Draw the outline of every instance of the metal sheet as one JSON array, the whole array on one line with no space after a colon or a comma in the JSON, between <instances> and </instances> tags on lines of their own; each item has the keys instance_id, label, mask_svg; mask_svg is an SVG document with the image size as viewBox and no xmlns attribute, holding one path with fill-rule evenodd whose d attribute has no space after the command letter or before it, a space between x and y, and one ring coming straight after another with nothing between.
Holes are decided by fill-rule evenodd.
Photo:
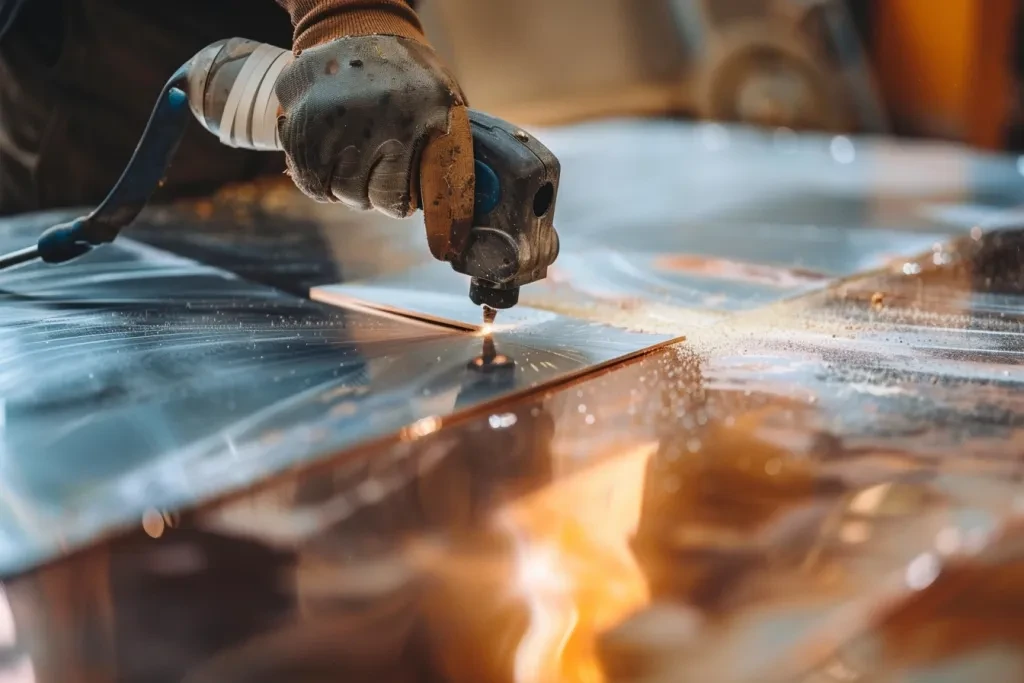
<instances>
[{"instance_id":1,"label":"metal sheet","mask_svg":"<svg viewBox=\"0 0 1024 683\"><path fill-rule=\"evenodd\" d=\"M524 289L524 308L499 320L498 349L518 360L513 378L501 386L466 374L466 363L478 354L480 338L316 305L230 276L222 270L131 246L103 250L66 269L5 274L4 356L4 477L9 509L2 514L4 568L14 568L77 545L152 506L177 506L240 487L294 463L316 458L507 391L534 386L666 339L715 328L727 315L821 290L834 278L894 261L898 265L944 236L960 234L1024 198L1016 159L970 155L947 147L755 132L718 126L644 122L612 122L541 132L564 164L557 218L565 248L548 281ZM460 277L428 259L418 221L394 222L307 202L294 193L236 192L236 199L149 211L130 234L302 295L308 286L344 282L329 295L359 301L359 306L438 316L475 326ZM0 232L11 247L22 246L59 217L40 214L2 223Z\"/></svg>"},{"instance_id":2,"label":"metal sheet","mask_svg":"<svg viewBox=\"0 0 1024 683\"><path fill-rule=\"evenodd\" d=\"M1022 197L1016 159L971 156L955 149L754 135L712 127L623 123L586 126L545 136L565 162L558 223L567 242L564 279L550 283L553 300L527 306L499 340L501 350L524 359L510 375L467 373L481 338L348 311L320 306L126 243L60 274L18 273L4 300L5 449L2 462L5 543L33 556L80 542L95 522L135 519L136 531L5 583L0 608L10 645L1 664L48 682L71 680L83 671L126 681L245 681L364 676L370 680L836 680L1021 680L1020 491L1022 304L1020 234L987 234L972 224ZM344 280L361 281L360 306L408 306L380 283L393 282L425 298L425 311L476 324L449 305L465 286L441 267L403 283L423 252L416 222L330 228L338 207L264 214L267 268L282 276L272 231L312 230ZM689 340L570 386L549 386L515 402L478 404L504 377L522 387L624 351L615 342L587 356L599 320L634 339L654 311L668 312L657 324ZM346 451L314 468L298 468L240 497L179 516L178 504L247 483L363 435L408 422L370 449ZM216 240L230 248L230 221L213 238L201 220L169 209L164 220L192 250ZM127 445L155 454L146 462L109 458ZM618 300L632 293L656 298L630 309ZM450 421L432 416L476 404ZM882 271L838 278L886 262ZM674 258L664 272L650 259Z\"/></svg>"},{"instance_id":3,"label":"metal sheet","mask_svg":"<svg viewBox=\"0 0 1024 683\"><path fill-rule=\"evenodd\" d=\"M517 362L512 371L493 376L469 370L467 364L481 353L481 336L423 324L320 305L242 280L224 271L125 240L63 267L29 266L0 277L0 463L0 571L9 573L75 548L137 518L147 509L176 509L248 485L292 465L331 454L417 423L424 429L454 412L642 348L627 335L595 333L592 325L571 321L498 336L498 349ZM28 242L54 216L39 216L0 224L4 247Z\"/></svg>"},{"instance_id":4,"label":"metal sheet","mask_svg":"<svg viewBox=\"0 0 1024 683\"><path fill-rule=\"evenodd\" d=\"M4 661L12 668L32 668L40 681L65 680L84 665L120 680L231 682L362 676L367 680L443 680L770 681L817 680L1016 681L1023 670L1020 457L1024 299L1019 277L1024 234L973 238L913 262L920 268L871 274L699 331L692 339L588 380L473 413L436 431L426 429L312 471L300 471L188 518L152 514L131 534L4 585L18 645Z\"/></svg>"},{"instance_id":5,"label":"metal sheet","mask_svg":"<svg viewBox=\"0 0 1024 683\"><path fill-rule=\"evenodd\" d=\"M471 331L481 331L483 323L481 308L468 299L469 278L445 272L434 263L405 270L400 274L373 279L369 282L317 287L311 290L311 298L328 303L414 317ZM573 315L571 300L564 297L557 299L564 314L530 304L539 300L537 288L550 293L552 289L539 282L529 297L516 307L498 313L493 329L494 337L499 343L531 340L542 347L551 343L583 353L595 362L606 361L682 335L664 331L646 331L587 321L583 315ZM685 326L682 321L676 321L677 329L682 330Z\"/></svg>"},{"instance_id":6,"label":"metal sheet","mask_svg":"<svg viewBox=\"0 0 1024 683\"><path fill-rule=\"evenodd\" d=\"M563 180L557 215L564 253L547 281L523 289L525 307L499 319L498 348L518 361L511 379L500 385L466 374L466 363L479 353L480 338L316 305L230 276L223 270L132 246L103 250L66 269L6 274L4 395L4 478L9 509L2 514L4 567L12 569L82 543L151 506L175 507L246 485L286 466L337 451L412 424L495 396L552 380L662 340L714 328L728 315L823 289L833 278L906 258L980 222L998 220L996 211L1024 198L1015 159L971 155L942 146L899 146L877 141L762 134L718 126L614 122L543 132L543 138L563 160ZM315 290L316 297L475 325L460 276L429 260L418 221L390 221L311 203L291 193L236 190L208 203L149 211L129 234L301 295L309 285L344 284ZM20 247L60 216L36 215L2 223L4 246Z\"/></svg>"}]
</instances>

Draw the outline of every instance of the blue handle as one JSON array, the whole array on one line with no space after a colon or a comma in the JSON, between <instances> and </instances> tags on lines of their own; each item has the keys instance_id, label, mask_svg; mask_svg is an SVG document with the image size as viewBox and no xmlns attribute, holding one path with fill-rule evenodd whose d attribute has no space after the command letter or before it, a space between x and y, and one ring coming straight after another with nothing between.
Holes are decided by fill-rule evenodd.
<instances>
[{"instance_id":1,"label":"blue handle","mask_svg":"<svg viewBox=\"0 0 1024 683\"><path fill-rule=\"evenodd\" d=\"M70 260L88 252L95 246L113 241L121 230L136 218L164 177L183 134L188 120L189 111L187 97L182 88L187 75L183 67L165 86L139 143L128 165L115 186L97 209L88 215L49 229L39 239L37 246L39 257L47 263L58 263Z\"/></svg>"}]
</instances>

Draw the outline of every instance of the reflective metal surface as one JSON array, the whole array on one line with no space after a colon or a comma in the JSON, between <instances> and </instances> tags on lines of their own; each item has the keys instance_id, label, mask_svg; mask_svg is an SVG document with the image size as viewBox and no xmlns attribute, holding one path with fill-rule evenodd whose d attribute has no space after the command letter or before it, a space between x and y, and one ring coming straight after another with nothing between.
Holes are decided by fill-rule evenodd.
<instances>
[{"instance_id":1,"label":"reflective metal surface","mask_svg":"<svg viewBox=\"0 0 1024 683\"><path fill-rule=\"evenodd\" d=\"M86 661L98 680L178 681L375 680L518 681L1017 681L1024 669L1020 570L1024 505L1019 458L1021 315L1020 234L984 236L914 262L921 268L866 276L765 311L744 314L671 348L562 389L472 414L433 433L411 434L390 446L279 480L242 498L184 517L154 509L135 533L6 584L16 642L7 661L36 680L59 680Z\"/></svg>"},{"instance_id":2,"label":"reflective metal surface","mask_svg":"<svg viewBox=\"0 0 1024 683\"><path fill-rule=\"evenodd\" d=\"M224 271L125 240L64 267L28 266L0 277L0 385L2 413L0 444L0 572L11 573L80 546L139 518L147 508L176 509L245 487L294 464L322 458L406 428L432 431L451 413L638 350L655 340L610 330L606 335L592 323L568 321L556 326L495 334L499 351L515 363L501 373L483 373L467 367L481 353L482 335L320 305L239 279ZM7 222L3 246L29 242L52 215Z\"/></svg>"},{"instance_id":3,"label":"reflective metal surface","mask_svg":"<svg viewBox=\"0 0 1024 683\"><path fill-rule=\"evenodd\" d=\"M5 582L0 637L6 674L28 681L581 681L1019 681L1024 671L1020 438L1024 302L1021 232L983 230L1012 220L994 212L1020 198L1015 159L975 157L953 149L855 145L854 160L834 141L759 141L728 130L727 145L703 128L653 126L647 136L630 124L553 132L550 145L563 158L566 183L557 216L568 254L639 244L654 259L669 254L704 288L769 280L784 269L783 288L752 303L730 290L712 304L655 286L668 330L688 340L567 383L547 384L511 401L474 405L446 420L420 420L373 443L265 481L247 493L190 511L152 499L132 531ZM404 337L386 354L367 331L371 389L361 400L389 400L432 381L454 410L460 369L439 365L423 347L479 348L480 336L445 331L425 340ZM353 412L346 384L332 403L298 402L247 433L260 454L229 465L232 472L298 457L310 425L332 434L336 426L385 412ZM523 344L545 319L586 324L594 318L631 336L648 311L587 291L563 311L533 299L520 322ZM418 265L412 250L400 267L374 266L375 253L344 249L364 234L327 230L343 281L358 267L362 287ZM200 458L150 481L204 483ZM785 164L780 155L814 152L815 164ZM363 317L338 307L334 312L357 330ZM411 329L412 322L369 317L377 325ZM269 292L322 316L331 310ZM402 303L390 300L359 302L361 308Z\"/></svg>"}]
</instances>

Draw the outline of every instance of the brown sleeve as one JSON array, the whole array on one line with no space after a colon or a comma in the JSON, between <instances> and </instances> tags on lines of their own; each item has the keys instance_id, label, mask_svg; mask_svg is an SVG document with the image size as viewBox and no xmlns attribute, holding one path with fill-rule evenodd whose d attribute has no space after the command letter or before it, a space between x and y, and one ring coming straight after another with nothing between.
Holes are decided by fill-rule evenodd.
<instances>
[{"instance_id":1,"label":"brown sleeve","mask_svg":"<svg viewBox=\"0 0 1024 683\"><path fill-rule=\"evenodd\" d=\"M413 6L413 0L277 0L278 4L289 11L294 28L293 50L303 50L345 36L372 35L396 35L426 43L422 28Z\"/></svg>"}]
</instances>

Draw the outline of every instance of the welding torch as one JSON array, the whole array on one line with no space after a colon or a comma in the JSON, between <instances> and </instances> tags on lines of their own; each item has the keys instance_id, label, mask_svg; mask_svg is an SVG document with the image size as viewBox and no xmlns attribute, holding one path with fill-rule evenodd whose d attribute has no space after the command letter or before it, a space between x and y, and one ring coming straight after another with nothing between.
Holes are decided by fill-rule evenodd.
<instances>
[{"instance_id":1,"label":"welding torch","mask_svg":"<svg viewBox=\"0 0 1024 683\"><path fill-rule=\"evenodd\" d=\"M294 58L290 51L246 39L233 38L210 44L177 70L162 90L144 132L123 174L101 204L87 215L45 230L36 245L0 257L0 270L38 260L53 264L67 262L111 241L138 216L167 173L187 124L189 110L200 124L227 146L252 150L281 151L282 147L277 125L280 107L274 87L282 71ZM496 309L508 309L518 303L520 287L544 278L558 254L559 238L552 224L561 169L557 158L533 136L506 122L470 109L475 178L474 221L462 252L449 257L452 269L470 277L469 297L475 304Z\"/></svg>"}]
</instances>

